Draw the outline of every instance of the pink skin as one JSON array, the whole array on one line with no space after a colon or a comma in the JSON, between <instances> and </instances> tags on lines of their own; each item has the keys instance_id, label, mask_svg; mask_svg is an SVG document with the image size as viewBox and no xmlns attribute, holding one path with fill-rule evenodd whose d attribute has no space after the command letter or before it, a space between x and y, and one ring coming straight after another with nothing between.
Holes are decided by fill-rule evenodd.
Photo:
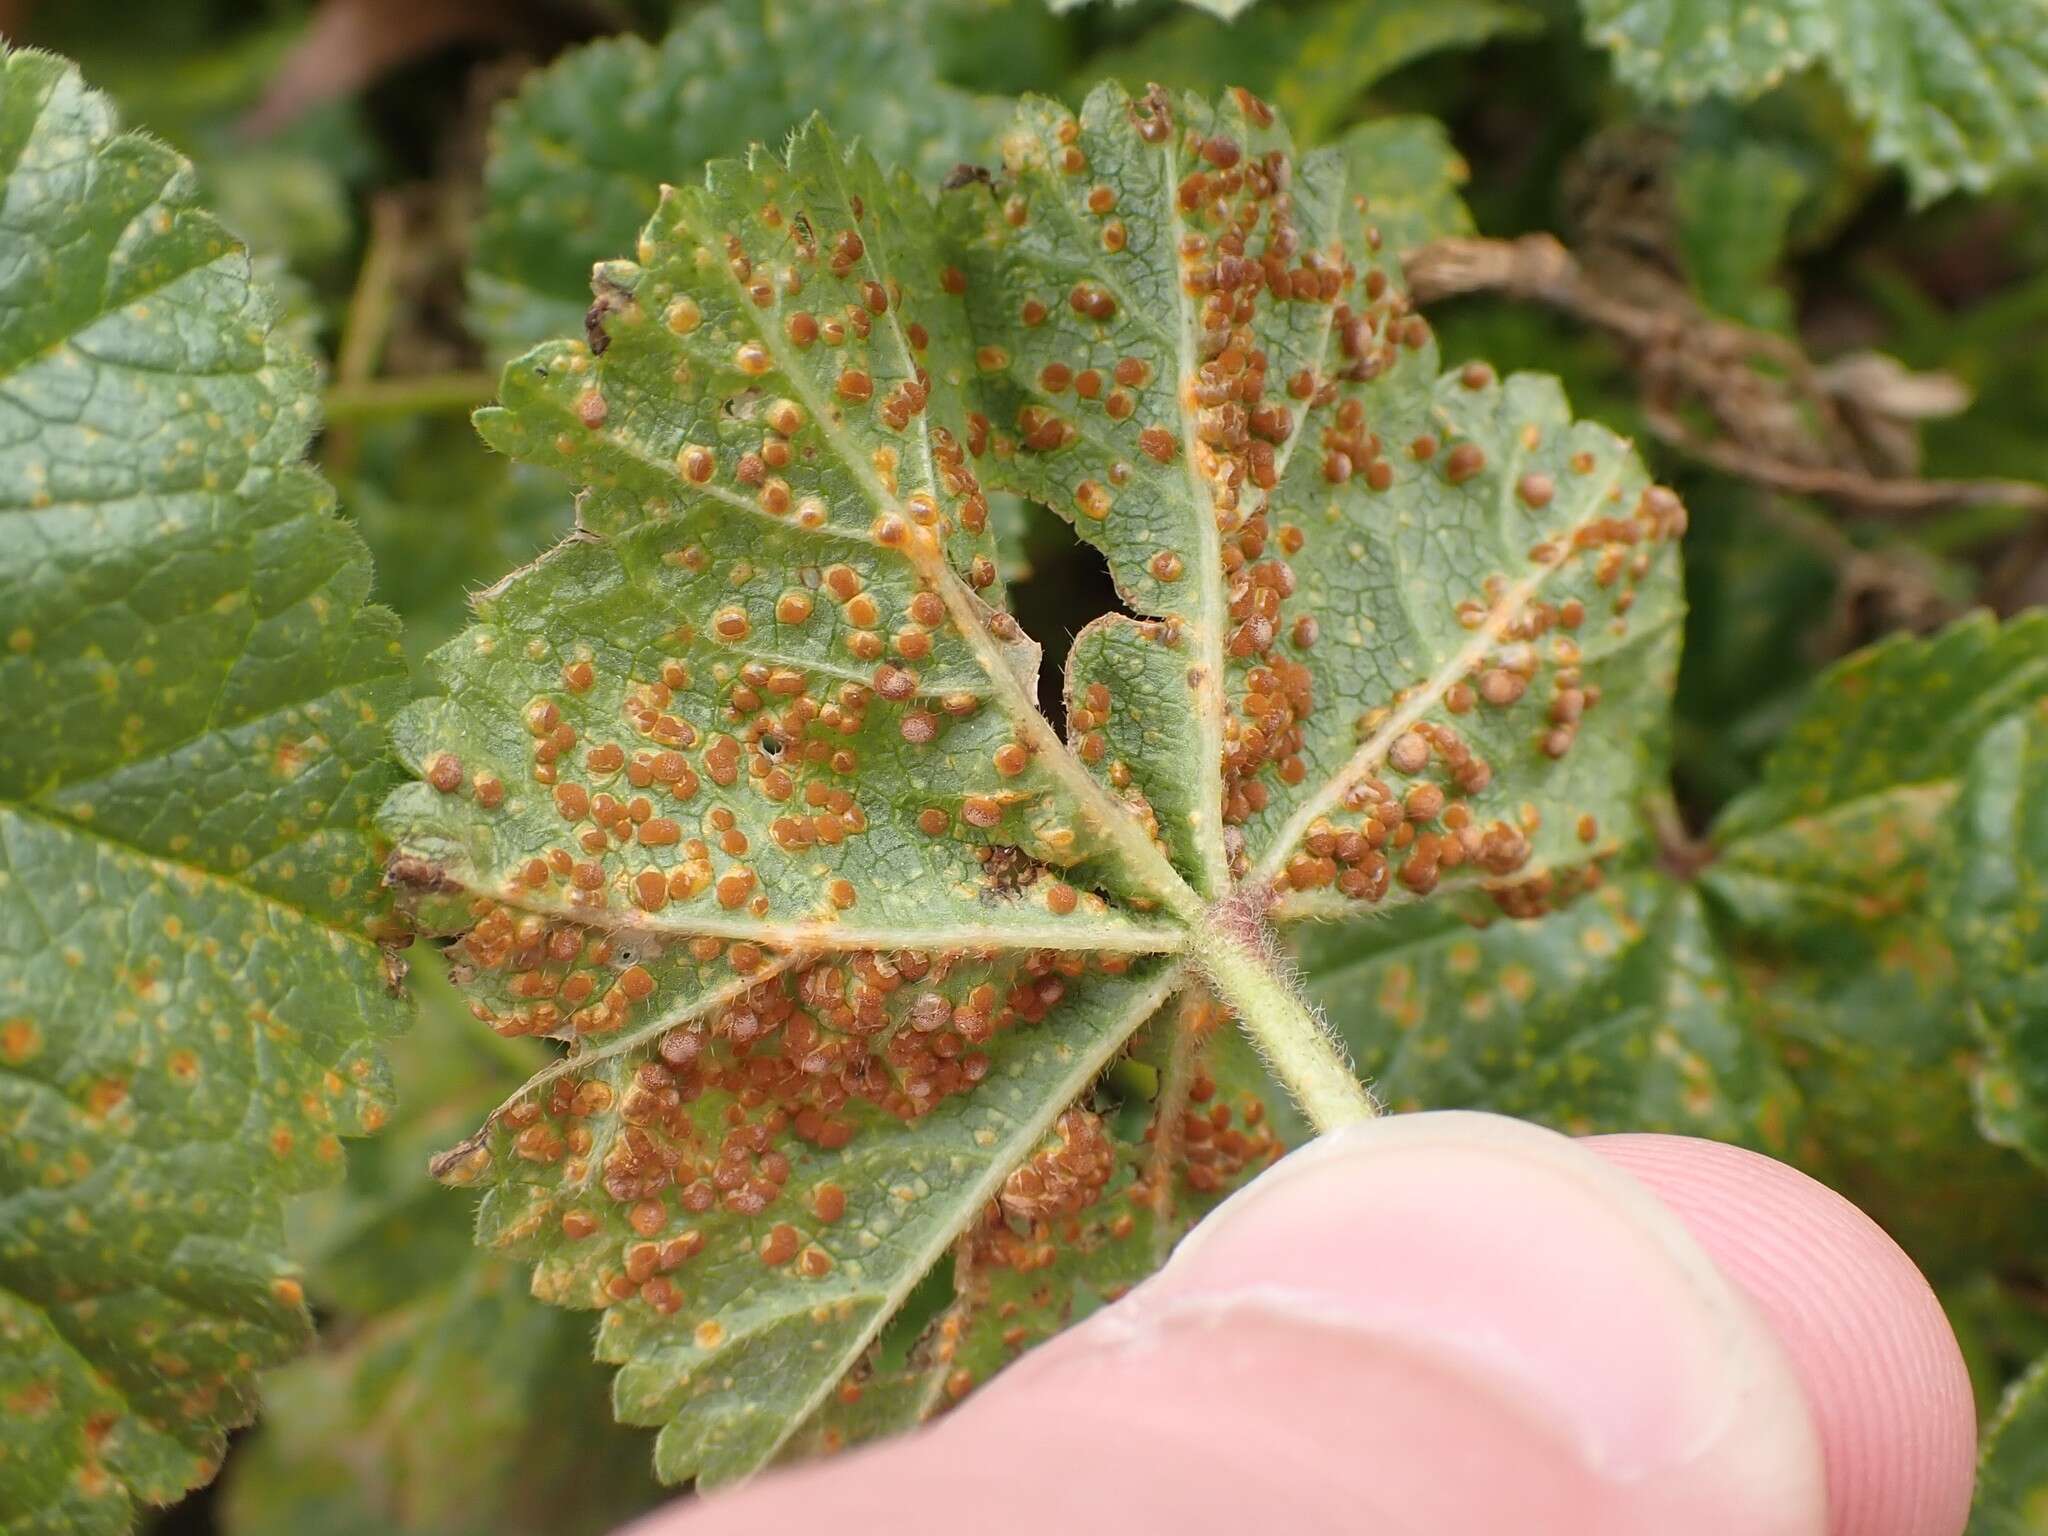
<instances>
[{"instance_id":1,"label":"pink skin","mask_svg":"<svg viewBox=\"0 0 2048 1536\"><path fill-rule=\"evenodd\" d=\"M1570 1140L1501 1116L1446 1113L1397 1117L1338 1133L1287 1159L1211 1217L1151 1282L1025 1360L926 1432L654 1516L634 1536L822 1530L852 1536L1127 1533L1368 1532L1373 1536L1956 1536L1966 1521L1976 1438L1968 1383L1954 1338L1924 1279L1878 1227L1831 1191L1777 1162L1716 1144L1659 1135Z\"/></svg>"}]
</instances>

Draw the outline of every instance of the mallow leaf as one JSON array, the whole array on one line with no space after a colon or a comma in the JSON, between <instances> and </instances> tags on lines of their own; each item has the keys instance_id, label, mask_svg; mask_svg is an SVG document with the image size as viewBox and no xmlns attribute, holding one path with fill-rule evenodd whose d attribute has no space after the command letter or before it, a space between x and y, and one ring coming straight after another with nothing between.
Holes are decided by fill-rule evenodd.
<instances>
[{"instance_id":1,"label":"mallow leaf","mask_svg":"<svg viewBox=\"0 0 2048 1536\"><path fill-rule=\"evenodd\" d=\"M1387 921L1303 930L1300 956L1318 997L1343 1026L1363 1069L1394 1110L1478 1106L1549 1123L1574 1134L1649 1128L1747 1143L1786 1155L1796 1120L1797 1095L1763 1047L1743 987L1697 890L1653 868L1634 868L1590 882L1586 891L1549 891L1541 918L1503 913L1488 895L1412 908Z\"/></svg>"},{"instance_id":2,"label":"mallow leaf","mask_svg":"<svg viewBox=\"0 0 2048 1536\"><path fill-rule=\"evenodd\" d=\"M658 1427L657 1470L708 1484L937 1412L1038 1339L1147 1274L1192 1219L1279 1153L1299 1126L1237 1025L1323 1124L1368 1106L1285 978L1267 913L1374 911L1449 889L1540 881L1599 854L1623 821L1671 675L1680 505L1612 434L1572 420L1554 383L1472 365L1444 376L1374 219L1371 157L1332 150L1297 158L1270 108L1244 92L1216 105L1100 89L1081 112L1030 102L1006 135L1003 166L931 203L819 124L666 197L630 261L601 267L591 336L542 345L507 368L486 438L581 485L577 535L480 599L477 625L433 658L444 691L402 714L394 738L418 779L386 802L394 875L440 925L477 1017L502 1033L563 1039L568 1051L437 1164L444 1177L483 1189L483 1240L534 1262L540 1295L597 1310L621 1417ZM1001 603L987 503L1003 491L1043 500L1104 552L1128 606L1086 629L1069 657L1064 731L1037 711L1038 650Z\"/></svg>"},{"instance_id":3,"label":"mallow leaf","mask_svg":"<svg viewBox=\"0 0 2048 1536\"><path fill-rule=\"evenodd\" d=\"M1273 103L1305 146L1325 142L1371 85L1416 59L1444 49L1476 47L1492 38L1527 33L1541 24L1532 12L1497 0L1378 0L1367 6L1346 0L1314 0L1307 4L1272 4L1225 25L1211 16L1187 13L1167 18L1124 47L1095 57L1088 67L1139 89L1154 80L1182 89L1219 91L1231 84L1251 90Z\"/></svg>"},{"instance_id":4,"label":"mallow leaf","mask_svg":"<svg viewBox=\"0 0 2048 1536\"><path fill-rule=\"evenodd\" d=\"M291 1355L311 1333L301 1285L283 1251L285 1198L340 1175L343 1138L376 1128L388 1103L377 1045L402 1019L379 939L395 936L367 818L388 790L383 719L406 692L394 621L366 603L370 561L321 480L300 462L315 414L312 366L272 332L274 312L241 247L194 201L192 168L158 142L119 129L112 107L59 58L15 51L0 55L0 195L9 227L0 290L0 679L10 725L0 749L0 1395L8 1425L0 1460L0 1530L121 1531L137 1502L165 1503L213 1474L228 1429L250 1417L255 1369Z\"/></svg>"},{"instance_id":5,"label":"mallow leaf","mask_svg":"<svg viewBox=\"0 0 2048 1536\"><path fill-rule=\"evenodd\" d=\"M1433 908L1306 934L1301 951L1312 989L1342 1022L1361 1065L1393 1104L1472 1105L1528 1115L1578 1131L1660 1129L1739 1140L1794 1159L1868 1207L1932 1273L2032 1258L2044 1232L2041 1172L1998 1143L2037 1147L2039 1076L2030 886L2035 837L2024 787L2039 767L2026 735L2048 692L2048 616L2033 613L2001 625L1979 613L1928 639L1898 637L1848 657L1821 677L1765 762L1760 782L1726 808L1697 847L1658 850L1669 834L1645 826L1610 867L1450 912Z\"/></svg>"},{"instance_id":6,"label":"mallow leaf","mask_svg":"<svg viewBox=\"0 0 2048 1536\"><path fill-rule=\"evenodd\" d=\"M344 1186L300 1200L291 1211L308 1293L323 1316L323 1348L266 1374L259 1429L236 1449L216 1506L216 1524L231 1536L356 1536L372 1530L416 1536L601 1536L660 1501L641 1436L610 1421L609 1371L592 1360L583 1320L531 1298L523 1266L474 1247L471 1210L421 1175L425 1158L467 1129L547 1058L542 1042L502 1039L476 1028L446 979L423 967L414 977L421 1017L389 1054L400 1107L383 1135L351 1157Z\"/></svg>"},{"instance_id":7,"label":"mallow leaf","mask_svg":"<svg viewBox=\"0 0 2048 1536\"><path fill-rule=\"evenodd\" d=\"M591 266L627 250L667 182L694 181L709 158L742 153L753 142L779 143L812 111L823 111L885 161L911 162L931 186L961 161L981 159L1007 108L942 83L920 16L928 0L718 0L689 11L659 44L628 35L591 43L534 72L493 117L485 176L485 199L468 276L473 322L496 357L508 357L549 336L576 334L589 303Z\"/></svg>"},{"instance_id":8,"label":"mallow leaf","mask_svg":"<svg viewBox=\"0 0 2048 1536\"><path fill-rule=\"evenodd\" d=\"M2009 1389L1985 1434L1971 1521L1964 1536L2036 1536L2048 1527L2048 1357L2043 1357Z\"/></svg>"},{"instance_id":9,"label":"mallow leaf","mask_svg":"<svg viewBox=\"0 0 2048 1536\"><path fill-rule=\"evenodd\" d=\"M1652 99L1687 102L1716 94L1747 100L1813 64L1823 64L1839 82L1855 115L1869 127L1874 158L1903 167L1917 199L1928 200L1957 189L1979 192L1996 180L2037 168L2048 140L2048 35L2034 0L1971 0L1931 5L1909 0L1770 0L1759 5L1730 0L1582 0L1591 39L1612 51L1621 79Z\"/></svg>"},{"instance_id":10,"label":"mallow leaf","mask_svg":"<svg viewBox=\"0 0 2048 1536\"><path fill-rule=\"evenodd\" d=\"M1984 1056L1973 1083L1980 1120L1991 1139L2021 1150L2048 1173L2048 934L2042 926L2048 898L2042 884L2048 876L2048 697L1986 733L1970 765L1958 807L1953 882L1943 894L1949 934Z\"/></svg>"}]
</instances>

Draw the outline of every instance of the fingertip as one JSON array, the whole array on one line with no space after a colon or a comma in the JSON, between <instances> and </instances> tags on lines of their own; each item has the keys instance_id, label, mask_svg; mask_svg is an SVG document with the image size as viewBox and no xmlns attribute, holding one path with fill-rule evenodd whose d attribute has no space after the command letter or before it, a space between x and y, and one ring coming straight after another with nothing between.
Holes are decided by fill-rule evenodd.
<instances>
[{"instance_id":1,"label":"fingertip","mask_svg":"<svg viewBox=\"0 0 2048 1536\"><path fill-rule=\"evenodd\" d=\"M927 1432L703 1504L692 1515L649 1529L691 1536L821 1525L844 1532L1086 1533L1165 1528L1191 1536L1255 1529L1370 1530L1377 1536L1725 1536L1820 1536L1824 1518L1819 1450L1797 1381L1764 1322L1683 1227L1641 1184L1562 1136L1492 1115L1440 1114L1385 1120L1297 1153L1215 1214L1160 1275L1123 1301L1032 1354Z\"/></svg>"},{"instance_id":2,"label":"fingertip","mask_svg":"<svg viewBox=\"0 0 2048 1536\"><path fill-rule=\"evenodd\" d=\"M1953 1336L1923 1278L1873 1222L1824 1187L1767 1158L1685 1138L1627 1137L1575 1142L1498 1116L1447 1114L1400 1117L1327 1139L1286 1161L1215 1214L1152 1283L1025 1360L931 1431L708 1503L664 1530L699 1534L824 1524L840 1531L1104 1532L1137 1526L1195 1533L1256 1527L1466 1536L1498 1531L1677 1536L1955 1536L1967 1518L1975 1446L1970 1391Z\"/></svg>"},{"instance_id":3,"label":"fingertip","mask_svg":"<svg viewBox=\"0 0 2048 1536\"><path fill-rule=\"evenodd\" d=\"M1591 1138L1584 1145L1649 1188L1685 1225L1770 1324L1796 1371L1820 1433L1827 1478L1830 1536L1955 1536L1967 1523L1976 1456L1974 1403L1960 1348L1936 1297L1911 1259L1863 1212L1824 1185L1768 1157L1724 1144L1672 1136L1628 1135Z\"/></svg>"}]
</instances>

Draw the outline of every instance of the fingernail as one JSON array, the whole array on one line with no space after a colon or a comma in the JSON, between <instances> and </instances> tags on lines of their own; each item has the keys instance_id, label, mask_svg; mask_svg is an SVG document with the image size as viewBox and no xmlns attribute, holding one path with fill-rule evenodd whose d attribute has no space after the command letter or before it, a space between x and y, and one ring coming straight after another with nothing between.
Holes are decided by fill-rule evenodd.
<instances>
[{"instance_id":1,"label":"fingernail","mask_svg":"<svg viewBox=\"0 0 2048 1536\"><path fill-rule=\"evenodd\" d=\"M1769 1440L1789 1482L1812 1481L1818 1504L1817 1445L1790 1367L1765 1325L1679 1222L1645 1187L1560 1135L1498 1116L1450 1112L1379 1119L1326 1137L1288 1158L1207 1220L1117 1315L1123 1343L1140 1344L1147 1329L1254 1304L1384 1340L1464 1375L1511 1409L1565 1439L1593 1474L1620 1484L1714 1462L1733 1441Z\"/></svg>"}]
</instances>

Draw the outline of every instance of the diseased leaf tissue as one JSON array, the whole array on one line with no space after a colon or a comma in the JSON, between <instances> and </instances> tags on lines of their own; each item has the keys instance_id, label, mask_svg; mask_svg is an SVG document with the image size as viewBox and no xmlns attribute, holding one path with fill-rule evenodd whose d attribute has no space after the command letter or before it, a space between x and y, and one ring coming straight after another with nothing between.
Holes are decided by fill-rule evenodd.
<instances>
[{"instance_id":1,"label":"diseased leaf tissue","mask_svg":"<svg viewBox=\"0 0 2048 1536\"><path fill-rule=\"evenodd\" d=\"M1100 89L1080 113L1029 103L1004 138L1002 168L946 194L940 207L817 124L664 197L632 260L599 267L587 339L545 344L508 367L486 439L581 485L578 534L483 597L477 626L434 658L443 691L402 714L395 739L418 779L387 804L393 875L441 927L476 1016L501 1033L560 1037L571 1049L438 1168L483 1190L483 1239L533 1260L540 1294L599 1310L621 1416L658 1427L662 1475L719 1482L752 1471L798 1439L831 1444L932 1413L1078 1311L1142 1278L1192 1219L1281 1150L1288 1106L1230 1023L1241 1015L1319 1120L1341 1117L1344 1097L1284 1053L1312 1024L1273 964L1267 913L1362 911L1481 885L1514 911L1540 910L1557 875L1614 845L1673 665L1679 505L1609 432L1571 420L1555 383L1471 366L1439 379L1434 346L1371 222L1370 165L1340 148L1296 158L1269 108L1242 91L1218 105ZM1126 605L1075 641L1058 725L1036 710L1037 648L1005 610L986 520L996 490L1047 502L1104 552ZM954 1296L908 1348L871 1348L921 1280L950 1256Z\"/></svg>"},{"instance_id":2,"label":"diseased leaf tissue","mask_svg":"<svg viewBox=\"0 0 2048 1536\"><path fill-rule=\"evenodd\" d=\"M0 1530L125 1530L133 1499L164 1503L214 1475L228 1428L251 1417L256 1370L297 1353L312 1334L303 1283L284 1253L285 1198L340 1176L343 1138L378 1128L392 1096L376 1047L403 1019L378 942L396 935L367 822L392 781L383 732L405 688L392 615L365 605L371 562L322 481L298 462L315 422L311 365L274 332L272 301L252 283L247 254L195 202L191 166L153 139L119 130L107 102L51 55L0 54L0 692L9 722L0 749L0 1467Z\"/></svg>"},{"instance_id":3,"label":"diseased leaf tissue","mask_svg":"<svg viewBox=\"0 0 2048 1536\"><path fill-rule=\"evenodd\" d=\"M2047 1159L2036 808L2048 626L2031 525L1937 474L2033 473L2028 193L1910 217L1871 168L1897 163L1920 196L2017 173L2039 159L2021 4L1965 7L1754 104L1675 107L1651 122L1587 77L1530 83L1547 43L1384 88L1418 54L1537 27L1491 0L1359 18L1344 0L1056 17L1036 0L705 0L525 74L491 115L487 167L472 154L505 35L474 38L473 86L416 113L335 101L262 144L240 132L327 15L286 0L166 69L158 37L212 38L212 23L33 8L134 117L204 150L196 173L59 58L0 51L0 1536L116 1532L206 1481L262 1397L267 1423L202 1516L224 1529L577 1536L699 1484L910 1426L1152 1273L1191 1226L1292 1145L1375 1109L1347 1049L1392 1109L1477 1105L1573 1129L1677 1129L1741 1140L1794 1160L1867 1208L1958 1301L1987 1410L2010 1387L1983 1471L1979 1523L2037 1514ZM1780 328L1684 362L1785 359L1818 411L1821 484L1843 477L1928 503L1879 523L1852 495L1806 503L1663 454L1703 512L1679 597L1687 511L1561 386L1647 420L1672 348L1617 359L1505 294L1419 314L1399 256L1443 237L1533 234L1561 199L1576 269L1638 304ZM1829 26L1606 37L1620 77L1662 98L1749 97L1810 57ZM1948 436L1809 363L1807 312L1853 313L1902 399L1983 397ZM409 681L404 657L453 632L465 575L567 535L477 595L471 625ZM1540 123L1532 151L1466 168L1462 142ZM1114 602L1021 571L1108 572Z\"/></svg>"}]
</instances>

